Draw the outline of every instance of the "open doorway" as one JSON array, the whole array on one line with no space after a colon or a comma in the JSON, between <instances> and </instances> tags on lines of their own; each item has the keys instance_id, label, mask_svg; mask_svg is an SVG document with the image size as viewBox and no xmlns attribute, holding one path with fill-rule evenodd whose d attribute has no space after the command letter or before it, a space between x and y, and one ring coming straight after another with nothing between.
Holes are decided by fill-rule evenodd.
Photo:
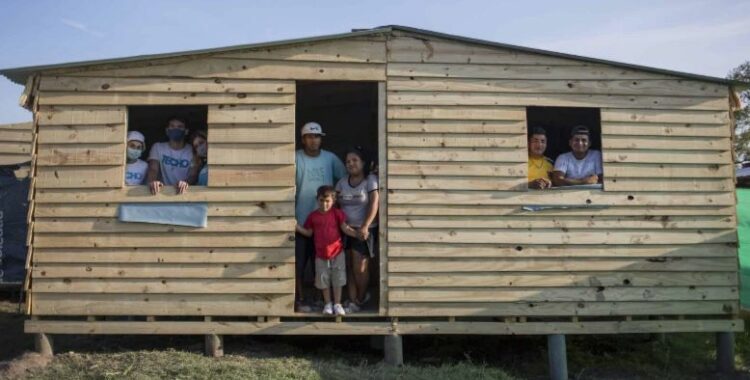
<instances>
[{"instance_id":1,"label":"open doorway","mask_svg":"<svg viewBox=\"0 0 750 380\"><path fill-rule=\"evenodd\" d=\"M378 144L378 111L378 82L324 81L298 81L296 88L296 139L297 149L303 149L300 133L303 126L310 121L320 124L325 135L322 139L321 149L331 152L344 163L347 151L356 148L362 151L376 175L379 155ZM378 249L379 245L377 230L375 230L374 238L368 246L373 255L367 258L367 286L359 289L366 289L366 296L357 297L357 308L346 308L348 316L371 315L378 312L380 300L379 293L380 274ZM297 274L302 280L302 294L308 307L297 308L298 312L302 310L317 314L322 311L321 292L314 287L315 271L315 260L307 260L305 264L298 259ZM352 281L353 270L351 264L362 260L352 260L349 252L343 252L347 261L347 285L342 290L342 303L347 307L351 299L348 286ZM311 242L303 239L298 235L296 241L297 258L306 245L310 248ZM373 225L377 224L378 219L376 215ZM314 254L314 248L307 251ZM361 270L358 279L362 281ZM296 297L300 299L299 289ZM346 243L347 248L353 246Z\"/></svg>"}]
</instances>

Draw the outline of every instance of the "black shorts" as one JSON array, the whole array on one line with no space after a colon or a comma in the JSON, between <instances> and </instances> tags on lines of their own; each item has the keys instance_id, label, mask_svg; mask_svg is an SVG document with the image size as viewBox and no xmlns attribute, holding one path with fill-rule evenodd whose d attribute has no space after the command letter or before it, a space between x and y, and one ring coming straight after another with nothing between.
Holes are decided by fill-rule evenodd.
<instances>
[{"instance_id":1,"label":"black shorts","mask_svg":"<svg viewBox=\"0 0 750 380\"><path fill-rule=\"evenodd\" d=\"M345 243L345 248L348 252L348 250L352 250L360 254L365 255L370 257L374 257L377 252L378 231L377 227L368 229L370 233L367 241L347 236Z\"/></svg>"}]
</instances>

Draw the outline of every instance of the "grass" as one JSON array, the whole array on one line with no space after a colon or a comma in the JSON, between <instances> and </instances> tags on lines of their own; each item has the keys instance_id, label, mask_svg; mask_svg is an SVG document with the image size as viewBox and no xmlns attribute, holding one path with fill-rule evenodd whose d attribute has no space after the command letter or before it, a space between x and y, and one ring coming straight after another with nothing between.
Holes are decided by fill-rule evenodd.
<instances>
[{"instance_id":1,"label":"grass","mask_svg":"<svg viewBox=\"0 0 750 380\"><path fill-rule=\"evenodd\" d=\"M382 352L372 349L368 337L260 337L230 336L225 338L225 357L217 359L202 356L202 338L194 336L56 336L54 343L57 354L49 363L25 352L33 349L32 337L22 333L22 322L26 317L17 313L17 304L0 300L0 360L5 360L6 371L1 377L39 379L198 379L211 378L234 379L406 379L444 380L451 379L542 379L547 377L546 342L545 337L485 336L404 336L405 367L393 368L382 365ZM666 340L660 340L656 335L572 336L568 338L568 368L571 379L728 379L713 372L715 349L713 334L670 334ZM750 379L750 334L744 332L736 335L736 355L737 373L729 378Z\"/></svg>"}]
</instances>

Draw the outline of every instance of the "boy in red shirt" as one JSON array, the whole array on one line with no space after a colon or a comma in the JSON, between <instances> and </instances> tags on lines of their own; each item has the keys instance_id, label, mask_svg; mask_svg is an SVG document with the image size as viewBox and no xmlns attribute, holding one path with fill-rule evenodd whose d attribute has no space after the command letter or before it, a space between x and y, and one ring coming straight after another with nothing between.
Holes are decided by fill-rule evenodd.
<instances>
[{"instance_id":1,"label":"boy in red shirt","mask_svg":"<svg viewBox=\"0 0 750 380\"><path fill-rule=\"evenodd\" d=\"M318 209L311 212L307 218L303 226L296 225L296 231L306 237L313 237L315 252L315 286L322 291L325 304L322 314L331 315L346 315L341 303L342 287L346 285L346 270L345 255L342 255L343 245L341 231L352 237L356 237L356 231L346 224L346 215L339 209L334 207L336 192L332 186L321 186L317 191ZM331 300L331 287L333 291L333 304Z\"/></svg>"}]
</instances>

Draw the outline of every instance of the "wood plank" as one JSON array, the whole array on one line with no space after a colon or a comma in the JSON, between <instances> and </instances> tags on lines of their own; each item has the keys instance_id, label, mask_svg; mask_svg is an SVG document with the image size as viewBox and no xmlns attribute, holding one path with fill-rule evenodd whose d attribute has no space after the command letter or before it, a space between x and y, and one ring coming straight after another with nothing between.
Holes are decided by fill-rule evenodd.
<instances>
[{"instance_id":1,"label":"wood plank","mask_svg":"<svg viewBox=\"0 0 750 380\"><path fill-rule=\"evenodd\" d=\"M66 125L46 126L38 131L38 144L76 144L99 143L125 143L127 128L125 124L115 124L113 125Z\"/></svg>"},{"instance_id":2,"label":"wood plank","mask_svg":"<svg viewBox=\"0 0 750 380\"><path fill-rule=\"evenodd\" d=\"M582 62L563 58L521 52L508 49L493 48L461 42L422 37L414 38L405 36L388 39L388 62L447 63L501 64L519 64L540 65L547 64L570 65L582 65Z\"/></svg>"},{"instance_id":3,"label":"wood plank","mask_svg":"<svg viewBox=\"0 0 750 380\"><path fill-rule=\"evenodd\" d=\"M582 65L578 66L562 65L535 65L479 64L410 63L399 63L393 62L388 64L387 73L388 77L410 77L461 78L504 79L567 80L606 80L675 79L666 75L618 68L614 70L610 67L599 65Z\"/></svg>"},{"instance_id":4,"label":"wood plank","mask_svg":"<svg viewBox=\"0 0 750 380\"><path fill-rule=\"evenodd\" d=\"M728 127L729 121L729 115L728 111L723 112L703 111L671 110L646 110L610 109L601 109L601 119L602 123L611 122L628 122L651 123L680 123L703 124L720 124Z\"/></svg>"},{"instance_id":5,"label":"wood plank","mask_svg":"<svg viewBox=\"0 0 750 380\"><path fill-rule=\"evenodd\" d=\"M26 320L25 325L25 333L72 334L95 334L198 335L203 334L248 335L389 335L393 333L390 322L245 322L230 321L176 322L172 321L158 322L70 321L36 320ZM607 334L677 332L710 332L743 331L743 319L727 320L708 319L703 320L637 321L534 322L522 323L484 322L407 322L399 323L397 332L401 335L416 334L542 335L557 334Z\"/></svg>"},{"instance_id":6,"label":"wood plank","mask_svg":"<svg viewBox=\"0 0 750 380\"><path fill-rule=\"evenodd\" d=\"M294 294L294 279L286 279L282 280L274 279L209 279L102 279L49 279L35 278L33 288L34 294L45 293L64 293L119 294L131 293L144 294Z\"/></svg>"},{"instance_id":7,"label":"wood plank","mask_svg":"<svg viewBox=\"0 0 750 380\"><path fill-rule=\"evenodd\" d=\"M506 135L508 134L485 134L481 135L471 134L458 134L454 133L450 134L408 133L388 133L387 137L389 147L393 148L400 147L418 147L449 148L455 147L476 148L519 148L526 149L527 142L527 138L526 134Z\"/></svg>"},{"instance_id":8,"label":"wood plank","mask_svg":"<svg viewBox=\"0 0 750 380\"><path fill-rule=\"evenodd\" d=\"M570 94L526 93L511 92L507 93L469 92L429 92L399 91L389 92L388 103L394 105L435 105L458 106L478 105L491 106L545 106L568 107L599 107L614 108L698 110L723 111L728 111L728 103L726 97L695 97L673 96L621 95Z\"/></svg>"},{"instance_id":9,"label":"wood plank","mask_svg":"<svg viewBox=\"0 0 750 380\"><path fill-rule=\"evenodd\" d=\"M193 247L176 249L164 248L147 248L135 247L133 248L109 248L69 249L37 248L34 253L33 262L37 264L58 263L79 263L83 264L96 263L108 263L112 264L123 263L161 264L232 263L294 263L294 250L289 248L197 248Z\"/></svg>"},{"instance_id":10,"label":"wood plank","mask_svg":"<svg viewBox=\"0 0 750 380\"><path fill-rule=\"evenodd\" d=\"M611 206L601 207L597 206L591 207L587 206L571 207L554 207L537 210L524 210L520 205L443 205L439 204L435 205L404 205L392 204L389 211L390 215L436 215L447 216L454 215L458 216L483 215L515 215L520 217L529 216L619 216L647 216L658 217L676 215L734 215L734 206Z\"/></svg>"},{"instance_id":11,"label":"wood plank","mask_svg":"<svg viewBox=\"0 0 750 380\"><path fill-rule=\"evenodd\" d=\"M60 106L52 107L48 106L41 107L37 113L37 118L39 126L54 125L90 125L113 124L124 124L126 111L124 107L108 106L95 107L91 106L86 107L82 106L71 107Z\"/></svg>"},{"instance_id":12,"label":"wood plank","mask_svg":"<svg viewBox=\"0 0 750 380\"><path fill-rule=\"evenodd\" d=\"M88 70L77 73L73 72L65 75L72 76L143 77L148 76L171 77L220 78L267 79L309 80L382 81L386 79L385 64L374 63L322 62L293 61L275 60L243 60L220 58L200 58L188 57L181 61L174 61L158 65L128 67L99 70Z\"/></svg>"},{"instance_id":13,"label":"wood plank","mask_svg":"<svg viewBox=\"0 0 750 380\"><path fill-rule=\"evenodd\" d=\"M673 136L654 136L642 137L630 135L619 135L605 134L602 139L602 147L605 152L610 149L660 150L672 150L693 151L697 150L710 151L724 151L731 150L731 142L729 138L723 137L708 137L704 136L699 139L693 137Z\"/></svg>"},{"instance_id":14,"label":"wood plank","mask_svg":"<svg viewBox=\"0 0 750 380\"><path fill-rule=\"evenodd\" d=\"M606 121L602 123L602 132L603 136L616 135L655 136L674 136L697 137L731 137L731 129L722 124L704 124L682 123L658 123L620 122Z\"/></svg>"},{"instance_id":15,"label":"wood plank","mask_svg":"<svg viewBox=\"0 0 750 380\"><path fill-rule=\"evenodd\" d=\"M212 143L208 152L208 161L213 165L217 164L222 165L292 165L295 163L295 143L277 144L239 143L226 143L216 144Z\"/></svg>"},{"instance_id":16,"label":"wood plank","mask_svg":"<svg viewBox=\"0 0 750 380\"><path fill-rule=\"evenodd\" d=\"M433 242L420 242L418 243L394 243L389 246L388 255L393 258L411 257L418 258L430 258L489 257L508 258L543 257L560 259L569 257L610 258L620 257L625 258L641 257L661 259L668 257L721 257L732 258L737 256L737 246L733 244L702 244L687 245L683 244L663 245L635 245L631 244L602 246L573 244L555 245L527 244L484 244L480 243L462 244L444 244Z\"/></svg>"},{"instance_id":17,"label":"wood plank","mask_svg":"<svg viewBox=\"0 0 750 380\"><path fill-rule=\"evenodd\" d=\"M94 144L41 144L38 146L37 165L42 166L103 166L124 165L126 160L125 155L126 148L125 143Z\"/></svg>"},{"instance_id":18,"label":"wood plank","mask_svg":"<svg viewBox=\"0 0 750 380\"><path fill-rule=\"evenodd\" d=\"M209 217L220 216L243 216L247 217L254 216L294 216L294 206L293 202L245 202L241 203L212 203L208 204L208 213ZM34 217L60 218L95 217L117 217L118 213L118 203L83 203L79 204L73 203L43 203L34 209Z\"/></svg>"},{"instance_id":19,"label":"wood plank","mask_svg":"<svg viewBox=\"0 0 750 380\"><path fill-rule=\"evenodd\" d=\"M439 272L448 273L471 272L558 272L562 271L585 272L617 271L622 272L642 271L671 272L733 272L737 270L737 262L732 258L670 258L603 258L599 259L583 258L451 258L396 259L390 258L388 266L389 273L432 273ZM397 234L391 233L391 237Z\"/></svg>"},{"instance_id":20,"label":"wood plank","mask_svg":"<svg viewBox=\"0 0 750 380\"><path fill-rule=\"evenodd\" d=\"M29 162L33 157L29 154L16 154L0 153L0 165L13 165L20 164L25 162Z\"/></svg>"},{"instance_id":21,"label":"wood plank","mask_svg":"<svg viewBox=\"0 0 750 380\"><path fill-rule=\"evenodd\" d=\"M265 125L253 124L211 124L208 129L209 137L211 143L286 143L294 141L294 124L269 124Z\"/></svg>"},{"instance_id":22,"label":"wood plank","mask_svg":"<svg viewBox=\"0 0 750 380\"><path fill-rule=\"evenodd\" d=\"M210 164L209 187L234 186L254 186L258 187L265 186L295 186L295 167L291 165L218 165Z\"/></svg>"},{"instance_id":23,"label":"wood plank","mask_svg":"<svg viewBox=\"0 0 750 380\"><path fill-rule=\"evenodd\" d=\"M620 178L658 178L662 179L683 178L704 178L725 179L732 178L734 171L734 165L704 164L661 164L639 163L615 163L613 162L606 165L605 174L605 178L613 179Z\"/></svg>"},{"instance_id":24,"label":"wood plank","mask_svg":"<svg viewBox=\"0 0 750 380\"><path fill-rule=\"evenodd\" d=\"M618 80L530 80L502 79L441 78L437 79L418 77L412 78L388 77L388 90L403 91L449 92L486 92L564 94L578 94L674 96L698 96L726 98L726 86L682 79Z\"/></svg>"},{"instance_id":25,"label":"wood plank","mask_svg":"<svg viewBox=\"0 0 750 380\"><path fill-rule=\"evenodd\" d=\"M429 176L400 176L392 176L388 179L389 189L436 190L481 190L504 191L527 191L527 177L503 178L483 177Z\"/></svg>"},{"instance_id":26,"label":"wood plank","mask_svg":"<svg viewBox=\"0 0 750 380\"><path fill-rule=\"evenodd\" d=\"M622 177L614 178L604 177L604 186L607 191L658 191L673 192L718 191L733 191L735 187L733 180L729 178L724 179L702 178L671 178L667 179L651 178L634 178Z\"/></svg>"},{"instance_id":27,"label":"wood plank","mask_svg":"<svg viewBox=\"0 0 750 380\"><path fill-rule=\"evenodd\" d=\"M0 142L8 142L31 143L32 139L32 132L30 128L28 131L23 130L9 129L8 130L0 129Z\"/></svg>"},{"instance_id":28,"label":"wood plank","mask_svg":"<svg viewBox=\"0 0 750 380\"><path fill-rule=\"evenodd\" d=\"M121 188L124 183L124 165L120 166L38 166L36 176L37 180L36 185L36 189L72 189L80 195L85 197L87 191L90 191L95 188Z\"/></svg>"},{"instance_id":29,"label":"wood plank","mask_svg":"<svg viewBox=\"0 0 750 380\"><path fill-rule=\"evenodd\" d=\"M727 300L738 299L738 290L734 287L594 287L584 288L531 288L493 289L481 288L447 289L434 288L428 289L390 288L388 294L389 302L413 302L418 303L441 302L554 302L577 301L591 302L602 301L676 301Z\"/></svg>"},{"instance_id":30,"label":"wood plank","mask_svg":"<svg viewBox=\"0 0 750 380\"><path fill-rule=\"evenodd\" d=\"M668 164L672 163L677 164L687 163L696 164L733 164L732 152L730 151L671 150L667 149L661 150L645 150L623 149L609 149L602 152L603 160L606 167L606 163L639 163Z\"/></svg>"},{"instance_id":31,"label":"wood plank","mask_svg":"<svg viewBox=\"0 0 750 380\"><path fill-rule=\"evenodd\" d=\"M28 131L32 131L33 129L33 122L21 122L19 123L10 123L0 124L0 130L7 130Z\"/></svg>"},{"instance_id":32,"label":"wood plank","mask_svg":"<svg viewBox=\"0 0 750 380\"><path fill-rule=\"evenodd\" d=\"M507 303L422 303L391 303L391 316L412 316L417 315L426 317L451 315L460 316L538 316L542 317L561 316L602 316L625 315L730 315L737 312L739 306L733 301L661 301L621 302L600 301L596 302L561 302L539 303L529 302Z\"/></svg>"},{"instance_id":33,"label":"wood plank","mask_svg":"<svg viewBox=\"0 0 750 380\"><path fill-rule=\"evenodd\" d=\"M30 156L32 147L30 143L26 142L6 142L2 141L0 144L0 153L4 154L17 155L25 155Z\"/></svg>"},{"instance_id":34,"label":"wood plank","mask_svg":"<svg viewBox=\"0 0 750 380\"><path fill-rule=\"evenodd\" d=\"M276 94L238 93L234 94L224 93L199 93L195 92L181 93L174 92L170 93L158 93L148 92L144 93L128 92L41 92L40 97L40 105L171 105L176 104L195 105L218 104L294 104L295 95L282 93Z\"/></svg>"},{"instance_id":35,"label":"wood plank","mask_svg":"<svg viewBox=\"0 0 750 380\"><path fill-rule=\"evenodd\" d=\"M259 123L263 124L274 123L294 123L294 106L280 105L236 105L220 106L209 106L208 117L208 124L245 123L243 124Z\"/></svg>"},{"instance_id":36,"label":"wood plank","mask_svg":"<svg viewBox=\"0 0 750 380\"><path fill-rule=\"evenodd\" d=\"M619 272L614 273L608 272L586 273L557 272L538 274L520 272L516 273L432 273L428 274L400 273L393 273L388 276L389 288L416 288L426 290L426 288L446 288L455 289L480 287L485 288L495 288L499 291L510 291L515 288L578 288L605 287L611 289L621 287L627 288L632 287L638 288L649 287L702 287L711 286L736 288L738 284L737 273L725 272L634 272L627 273Z\"/></svg>"},{"instance_id":37,"label":"wood plank","mask_svg":"<svg viewBox=\"0 0 750 380\"><path fill-rule=\"evenodd\" d=\"M391 214L389 228L416 228L487 229L534 229L545 228L576 229L649 229L655 230L670 229L731 229L735 227L738 221L732 216L663 216L658 218L651 216L560 216L464 216L395 216Z\"/></svg>"},{"instance_id":38,"label":"wood plank","mask_svg":"<svg viewBox=\"0 0 750 380\"><path fill-rule=\"evenodd\" d=\"M475 162L463 162L459 163L451 162L432 163L401 161L389 161L388 166L391 176L388 180L397 180L401 176L413 175L422 176L471 176L494 177L513 177L526 176L527 163L497 163Z\"/></svg>"},{"instance_id":39,"label":"wood plank","mask_svg":"<svg viewBox=\"0 0 750 380\"><path fill-rule=\"evenodd\" d=\"M186 193L177 195L175 187L165 187L158 195L152 195L146 186L133 186L119 189L86 189L85 191L77 190L60 189L56 190L42 189L36 192L36 203L95 203L128 202L148 203L153 202L257 202L294 201L294 188L221 188L193 187Z\"/></svg>"},{"instance_id":40,"label":"wood plank","mask_svg":"<svg viewBox=\"0 0 750 380\"><path fill-rule=\"evenodd\" d=\"M644 192L631 194L625 193L605 192L590 190L562 190L552 190L560 195L555 196L553 192L528 192L524 193L479 191L419 191L407 190L393 191L389 196L389 204L478 205L509 205L522 206L526 205L549 206L584 206L588 205L617 206L679 206L684 205L729 206L734 204L734 194L730 192L720 193L683 193L669 194Z\"/></svg>"},{"instance_id":41,"label":"wood plank","mask_svg":"<svg viewBox=\"0 0 750 380\"><path fill-rule=\"evenodd\" d=\"M388 160L400 161L404 160L409 161L455 162L500 162L504 163L509 162L527 162L527 154L525 149L515 148L444 148L440 149L432 148L388 148Z\"/></svg>"},{"instance_id":42,"label":"wood plank","mask_svg":"<svg viewBox=\"0 0 750 380\"><path fill-rule=\"evenodd\" d=\"M504 120L494 121L460 120L403 120L393 119L388 122L387 129L389 133L444 133L448 134L452 133L481 134L489 133L506 134L526 134L527 125L525 121Z\"/></svg>"},{"instance_id":43,"label":"wood plank","mask_svg":"<svg viewBox=\"0 0 750 380\"><path fill-rule=\"evenodd\" d=\"M216 232L274 232L293 231L296 224L295 218L269 217L209 217L207 227L201 228L161 224L143 223L121 222L114 218L44 218L36 217L35 222L35 233L49 232L54 233L113 233L120 232L124 233L141 232L187 232L199 234L208 234Z\"/></svg>"},{"instance_id":44,"label":"wood plank","mask_svg":"<svg viewBox=\"0 0 750 380\"><path fill-rule=\"evenodd\" d=\"M694 229L653 231L647 230L627 230L603 229L593 231L589 230L539 229L532 231L502 230L427 229L418 229L414 228L404 229L389 228L390 242L419 242L428 241L444 243L489 243L512 244L565 244L569 243L582 244L692 244L719 243L731 243L737 241L737 235L735 230L706 230Z\"/></svg>"},{"instance_id":45,"label":"wood plank","mask_svg":"<svg viewBox=\"0 0 750 380\"><path fill-rule=\"evenodd\" d=\"M185 248L205 246L238 248L245 247L293 247L293 233L275 232L235 233L226 233L222 232L204 235L189 233L147 233L125 234L118 233L106 234L86 234L38 233L34 235L34 246L41 248L94 248L101 247L106 248L131 247L164 247Z\"/></svg>"},{"instance_id":46,"label":"wood plank","mask_svg":"<svg viewBox=\"0 0 750 380\"><path fill-rule=\"evenodd\" d=\"M387 119L431 119L454 120L484 120L493 121L497 120L506 121L521 121L525 120L526 114L525 108L521 107L493 107L471 106L393 106L389 105L387 112Z\"/></svg>"},{"instance_id":47,"label":"wood plank","mask_svg":"<svg viewBox=\"0 0 750 380\"><path fill-rule=\"evenodd\" d=\"M278 46L246 50L240 50L214 55L218 58L255 59L288 60L297 61L342 62L373 63L386 63L386 49L384 40L347 39L343 40L324 41L305 44L299 44L284 46Z\"/></svg>"},{"instance_id":48,"label":"wood plank","mask_svg":"<svg viewBox=\"0 0 750 380\"><path fill-rule=\"evenodd\" d=\"M161 294L150 294L146 295L132 294L67 294L42 293L34 295L34 301L31 312L35 315L150 315L154 316L173 315L181 316L204 315L214 316L223 315L285 315L293 312L294 295L277 295L231 294L224 295L210 294L181 294L177 295Z\"/></svg>"},{"instance_id":49,"label":"wood plank","mask_svg":"<svg viewBox=\"0 0 750 380\"><path fill-rule=\"evenodd\" d=\"M41 78L39 89L41 91L124 92L157 93L162 92L215 93L294 93L296 88L293 81L268 80L214 79L176 78L135 78L46 76Z\"/></svg>"},{"instance_id":50,"label":"wood plank","mask_svg":"<svg viewBox=\"0 0 750 380\"><path fill-rule=\"evenodd\" d=\"M274 264L260 263L195 264L125 264L119 263L113 264L85 263L83 264L47 264L35 265L33 269L33 279L82 278L97 279L104 278L139 279L152 278L219 279L223 278L234 279L259 279L294 278L294 263L278 263Z\"/></svg>"}]
</instances>

